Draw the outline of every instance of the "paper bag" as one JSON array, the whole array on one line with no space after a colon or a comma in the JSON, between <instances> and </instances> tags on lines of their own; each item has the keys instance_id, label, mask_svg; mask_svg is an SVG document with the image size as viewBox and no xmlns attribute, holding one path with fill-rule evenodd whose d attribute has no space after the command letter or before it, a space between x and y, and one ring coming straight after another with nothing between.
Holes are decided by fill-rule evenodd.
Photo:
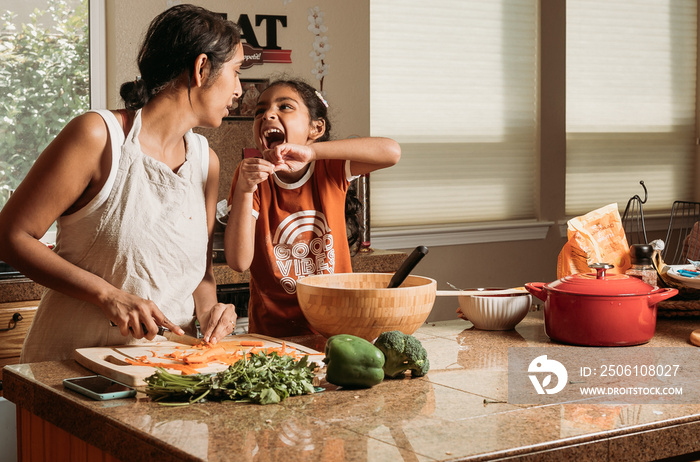
<instances>
[{"instance_id":1,"label":"paper bag","mask_svg":"<svg viewBox=\"0 0 700 462\"><path fill-rule=\"evenodd\" d=\"M561 278L572 274L593 272L587 265L594 263L608 263L615 266L607 273L624 273L631 265L628 245L617 204L613 203L582 216L569 220L567 224L567 234L568 240L559 254L557 264L557 277Z\"/></svg>"}]
</instances>

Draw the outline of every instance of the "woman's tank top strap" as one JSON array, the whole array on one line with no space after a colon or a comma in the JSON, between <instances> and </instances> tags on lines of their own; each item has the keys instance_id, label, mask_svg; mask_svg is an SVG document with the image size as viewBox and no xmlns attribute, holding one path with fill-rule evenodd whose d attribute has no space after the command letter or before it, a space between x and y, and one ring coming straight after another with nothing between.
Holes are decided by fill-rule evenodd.
<instances>
[{"instance_id":1,"label":"woman's tank top strap","mask_svg":"<svg viewBox=\"0 0 700 462\"><path fill-rule=\"evenodd\" d=\"M202 135L196 135L200 143L201 161L202 174L203 184L203 190L206 191L206 185L208 177L209 161L209 151L208 140Z\"/></svg>"},{"instance_id":2,"label":"woman's tank top strap","mask_svg":"<svg viewBox=\"0 0 700 462\"><path fill-rule=\"evenodd\" d=\"M106 182L96 196L87 204L84 207L70 215L65 216L60 219L65 223L68 224L86 216L98 209L107 199L114 183L118 169L121 156L121 148L125 140L125 136L119 123L115 115L110 110L92 110L88 112L98 113L103 119L108 129L111 146L111 155L112 159L110 171Z\"/></svg>"},{"instance_id":3,"label":"woman's tank top strap","mask_svg":"<svg viewBox=\"0 0 700 462\"><path fill-rule=\"evenodd\" d=\"M131 125L131 120L129 117L128 111L125 109L118 109L116 112L121 116L123 131L125 135L130 131Z\"/></svg>"}]
</instances>

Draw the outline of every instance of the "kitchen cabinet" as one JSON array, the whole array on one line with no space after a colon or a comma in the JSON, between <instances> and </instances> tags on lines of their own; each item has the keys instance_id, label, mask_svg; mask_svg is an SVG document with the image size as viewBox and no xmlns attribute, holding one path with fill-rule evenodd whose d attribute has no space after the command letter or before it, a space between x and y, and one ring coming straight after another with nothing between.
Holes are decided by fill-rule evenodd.
<instances>
[{"instance_id":1,"label":"kitchen cabinet","mask_svg":"<svg viewBox=\"0 0 700 462\"><path fill-rule=\"evenodd\" d=\"M0 304L0 368L10 364L18 364L19 358L23 342L36 312L38 301L26 301ZM2 379L2 370L0 370L0 382Z\"/></svg>"},{"instance_id":2,"label":"kitchen cabinet","mask_svg":"<svg viewBox=\"0 0 700 462\"><path fill-rule=\"evenodd\" d=\"M62 388L61 379L90 372L73 361L12 365L5 369L5 395L20 408L18 427L21 460L29 460L28 452L67 450L74 442L113 459L135 461L313 460L336 461L437 460L519 460L642 461L676 457L675 461L699 459L700 401L680 404L599 404L583 398L578 401L560 400L544 406L508 403L508 348L559 347L544 334L542 312L530 312L514 331L476 331L468 321L456 320L425 323L415 334L427 349L432 368L425 378L386 380L370 389L344 390L323 382L324 392L290 398L277 405L208 402L182 407L167 407L152 402L142 393L135 399L96 402ZM700 320L680 319L659 319L655 336L648 344L624 349L636 351L652 347L678 347L696 351L688 341L690 332L700 327ZM288 339L322 351L324 339L317 337L295 337ZM592 355L588 347L566 347L582 355Z\"/></svg>"}]
</instances>

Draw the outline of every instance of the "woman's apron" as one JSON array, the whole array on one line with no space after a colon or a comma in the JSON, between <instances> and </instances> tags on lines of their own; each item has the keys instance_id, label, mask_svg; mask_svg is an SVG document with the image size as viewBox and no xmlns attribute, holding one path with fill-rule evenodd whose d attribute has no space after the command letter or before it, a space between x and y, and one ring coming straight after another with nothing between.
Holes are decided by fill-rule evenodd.
<instances>
[{"instance_id":1,"label":"woman's apron","mask_svg":"<svg viewBox=\"0 0 700 462\"><path fill-rule=\"evenodd\" d=\"M108 127L112 152L112 168L106 184L94 199L79 211L58 219L55 252L67 260L129 293L154 301L167 318L192 334L194 321L194 303L192 294L204 277L207 259L208 237L204 190L208 169L209 149L205 138L190 131L185 136L186 160L177 172L141 151L138 138L141 128L141 110L137 112L130 132L125 138L122 129L113 113L104 110L98 111ZM131 337L123 337L98 306L68 296L54 290L46 289L25 341L20 360L26 362L69 359L76 348L145 342Z\"/></svg>"}]
</instances>

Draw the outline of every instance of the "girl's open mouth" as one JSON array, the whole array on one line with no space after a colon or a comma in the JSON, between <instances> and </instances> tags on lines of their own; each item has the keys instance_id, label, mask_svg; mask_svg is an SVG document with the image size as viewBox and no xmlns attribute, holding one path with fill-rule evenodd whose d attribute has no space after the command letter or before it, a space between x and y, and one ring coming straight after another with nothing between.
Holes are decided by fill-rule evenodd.
<instances>
[{"instance_id":1,"label":"girl's open mouth","mask_svg":"<svg viewBox=\"0 0 700 462\"><path fill-rule=\"evenodd\" d=\"M276 128L271 128L263 131L263 141L267 149L275 148L274 147L285 142L285 135L280 129Z\"/></svg>"}]
</instances>

